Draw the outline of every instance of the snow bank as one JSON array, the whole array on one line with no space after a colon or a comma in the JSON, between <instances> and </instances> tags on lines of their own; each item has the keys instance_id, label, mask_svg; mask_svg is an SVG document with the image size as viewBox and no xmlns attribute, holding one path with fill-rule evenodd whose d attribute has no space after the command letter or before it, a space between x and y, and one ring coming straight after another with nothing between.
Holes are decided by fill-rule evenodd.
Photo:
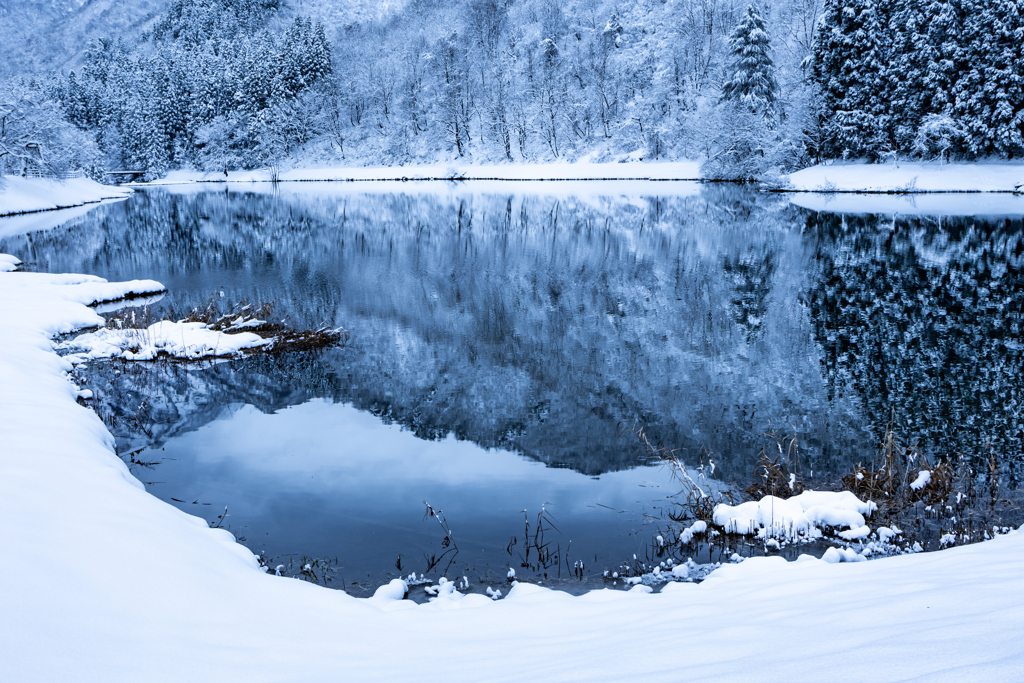
<instances>
[{"instance_id":1,"label":"snow bank","mask_svg":"<svg viewBox=\"0 0 1024 683\"><path fill-rule=\"evenodd\" d=\"M74 207L110 199L126 199L133 192L129 189L102 185L88 178L80 178L61 181L13 176L4 176L0 188L0 216Z\"/></svg>"},{"instance_id":2,"label":"snow bank","mask_svg":"<svg viewBox=\"0 0 1024 683\"><path fill-rule=\"evenodd\" d=\"M818 212L853 214L882 214L916 216L1005 216L1018 217L1024 215L1024 195L999 193L941 193L905 195L836 193L832 194L810 193L794 193L789 195L792 204Z\"/></svg>"},{"instance_id":3,"label":"snow bank","mask_svg":"<svg viewBox=\"0 0 1024 683\"><path fill-rule=\"evenodd\" d=\"M839 163L815 166L790 174L789 181L793 190L816 192L1013 192L1024 188L1024 163L1016 162L969 163L940 164L936 162L900 162L898 166L890 162L885 164Z\"/></svg>"},{"instance_id":4,"label":"snow bank","mask_svg":"<svg viewBox=\"0 0 1024 683\"><path fill-rule=\"evenodd\" d=\"M968 681L1017 680L1024 669L1024 604L1024 533L1016 532L982 544L866 562L832 564L808 558L790 564L779 558L757 558L717 569L701 584L674 582L660 594L599 590L577 598L520 582L500 601L459 587L460 575L444 598L422 606L397 598L402 585L394 582L368 601L260 571L252 554L223 531L149 496L113 451L113 440L95 414L75 402L79 391L65 378L68 362L54 354L50 335L97 323L98 315L84 303L153 288L156 283L105 283L94 277L0 272L0 542L5 563L0 576L0 681L295 681L341 679L348 681L680 681L816 681L825 670L833 681Z\"/></svg>"},{"instance_id":5,"label":"snow bank","mask_svg":"<svg viewBox=\"0 0 1024 683\"><path fill-rule=\"evenodd\" d=\"M442 164L382 167L355 167L289 170L281 172L279 179L287 182L304 181L471 180L501 180L516 181L539 180L694 180L700 177L699 162L675 162L575 163L483 165ZM165 178L149 183L154 185L202 182L268 182L271 178L269 170L262 170L202 173L195 171L171 171Z\"/></svg>"},{"instance_id":6,"label":"snow bank","mask_svg":"<svg viewBox=\"0 0 1024 683\"><path fill-rule=\"evenodd\" d=\"M146 361L165 355L185 359L196 359L214 357L226 357L239 354L243 350L263 346L273 342L253 333L241 332L229 334L209 329L207 325L197 322L182 322L160 321L144 329L105 329L81 335L61 345L62 348L82 353L84 359L108 358L118 356L127 360Z\"/></svg>"},{"instance_id":7,"label":"snow bank","mask_svg":"<svg viewBox=\"0 0 1024 683\"><path fill-rule=\"evenodd\" d=\"M759 501L752 501L736 505L720 504L716 506L713 514L714 522L730 532L745 535L755 534L763 538L810 539L822 536L821 527L847 529L839 534L846 539L863 538L871 533L865 522L865 516L878 509L875 503L862 501L849 491L837 492L806 491L798 495L785 499L767 495Z\"/></svg>"}]
</instances>

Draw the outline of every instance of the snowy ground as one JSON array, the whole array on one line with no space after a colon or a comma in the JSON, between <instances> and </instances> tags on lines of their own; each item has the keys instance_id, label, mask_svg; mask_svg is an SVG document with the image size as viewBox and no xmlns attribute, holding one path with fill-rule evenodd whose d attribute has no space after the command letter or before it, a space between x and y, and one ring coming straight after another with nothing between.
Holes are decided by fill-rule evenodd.
<instances>
[{"instance_id":1,"label":"snowy ground","mask_svg":"<svg viewBox=\"0 0 1024 683\"><path fill-rule=\"evenodd\" d=\"M78 178L61 181L36 178L25 178L14 176L4 176L0 185L0 216L3 216L76 207L109 199L125 199L133 192L129 189L103 185L87 178Z\"/></svg>"},{"instance_id":2,"label":"snowy ground","mask_svg":"<svg viewBox=\"0 0 1024 683\"><path fill-rule=\"evenodd\" d=\"M591 180L605 179L626 180L694 180L699 178L699 162L678 162L569 163L489 165L470 165L448 164L380 167L353 167L287 170L280 173L280 181L348 181L419 180ZM269 171L263 169L251 171L234 171L227 173L206 173L194 171L172 171L164 178L149 184L170 184L219 181L236 182L268 182L271 176Z\"/></svg>"},{"instance_id":3,"label":"snowy ground","mask_svg":"<svg viewBox=\"0 0 1024 683\"><path fill-rule=\"evenodd\" d=\"M1024 670L1024 532L1015 532L982 544L866 562L832 564L811 558L789 564L778 558L758 558L717 570L702 584L673 583L661 593L597 591L578 598L520 583L498 601L454 590L425 606L398 599L402 586L391 586L369 601L260 571L253 555L229 535L148 495L112 450L113 440L96 415L76 401L80 393L67 379L68 362L54 354L51 336L99 323L97 314L83 304L161 289L155 282L107 283L90 276L0 272L0 541L5 565L0 577L0 681L302 681L336 679L350 681L778 681L1016 681Z\"/></svg>"},{"instance_id":4,"label":"snowy ground","mask_svg":"<svg viewBox=\"0 0 1024 683\"><path fill-rule=\"evenodd\" d=\"M815 211L851 214L897 214L909 216L1024 216L1024 194L992 193L931 193L910 195L837 193L828 194L799 192L786 195L792 203Z\"/></svg>"},{"instance_id":5,"label":"snowy ground","mask_svg":"<svg viewBox=\"0 0 1024 683\"><path fill-rule=\"evenodd\" d=\"M1019 192L1024 186L1024 162L993 162L941 164L936 161L874 164L836 162L804 169L789 175L790 189L800 192L872 192L895 193L961 192ZM278 179L287 182L312 181L496 180L515 181L568 180L700 180L700 161L648 162L631 161L622 163L571 163L484 165L435 164L406 166L319 168L282 170ZM211 182L268 182L271 178L270 170L221 172L172 171L164 178L147 184L172 185Z\"/></svg>"},{"instance_id":6,"label":"snowy ground","mask_svg":"<svg viewBox=\"0 0 1024 683\"><path fill-rule=\"evenodd\" d=\"M897 193L944 192L1015 192L1024 188L1024 163L1018 162L962 163L944 164L934 162L907 162L878 164L846 163L839 162L811 167L791 174L789 180L793 190L815 192L876 192Z\"/></svg>"}]
</instances>

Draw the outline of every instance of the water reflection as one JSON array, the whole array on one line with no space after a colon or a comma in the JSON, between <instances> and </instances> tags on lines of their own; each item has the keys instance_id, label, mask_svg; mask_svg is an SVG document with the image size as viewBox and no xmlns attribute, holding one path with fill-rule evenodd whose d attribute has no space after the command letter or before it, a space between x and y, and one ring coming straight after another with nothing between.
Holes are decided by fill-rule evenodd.
<instances>
[{"instance_id":1,"label":"water reflection","mask_svg":"<svg viewBox=\"0 0 1024 683\"><path fill-rule=\"evenodd\" d=\"M902 217L812 214L806 220L807 231L820 241L814 258L818 284L809 292L816 339L821 346L823 374L830 398L853 394L862 405L863 418L877 436L879 426L893 420L898 432L917 442L930 457L970 458L978 472L994 468L1015 488L1020 480L1024 422L1022 418L1022 347L1020 338L1024 299L1024 228L1021 217Z\"/></svg>"},{"instance_id":2,"label":"water reflection","mask_svg":"<svg viewBox=\"0 0 1024 683\"><path fill-rule=\"evenodd\" d=\"M166 460L158 469L160 482L149 487L155 495L183 500L176 505L195 514L213 515L197 506L212 500L229 507L228 527L245 538L252 550L267 549L275 555L339 556L338 573L350 580L378 577L378 570L394 567L400 553L407 571L425 571L425 556L440 555L443 534L434 520L423 520L425 500L443 510L460 550L453 566L459 575L468 571L497 585L504 584L507 566L520 567L521 542L506 550L513 535L523 539L524 510L529 510L531 525L543 504L553 516L559 529L556 540L564 550L571 540L570 558L611 566L638 551L641 557L657 526L644 527L644 514L660 514L674 488L664 468L642 468L606 474L599 478L582 477L565 469L550 468L500 449L485 450L472 443L455 439L423 440L396 425L386 425L368 412L318 399L269 415L249 406L235 406L230 415L168 442L158 456ZM568 566L550 568L550 578L568 577Z\"/></svg>"},{"instance_id":3,"label":"water reflection","mask_svg":"<svg viewBox=\"0 0 1024 683\"><path fill-rule=\"evenodd\" d=\"M806 469L840 469L872 457L880 429L894 412L933 455L945 456L993 439L1007 461L1020 461L1018 320L1021 306L1020 217L903 217L830 213L799 208L780 198L726 185L661 187L664 195L547 195L474 192L471 185L374 194L318 185L270 194L231 191L174 193L152 190L78 219L74 227L3 240L0 245L40 269L86 271L117 279L153 276L171 287L159 306L182 310L223 291L226 300L271 300L297 324L338 323L354 330L351 348L328 359L342 401L404 425L422 438L442 438L450 432L487 448L513 449L542 462L593 474L634 466L635 453L621 444L622 425L645 424L693 461L704 451L733 479L744 479L769 430L799 435ZM972 428L949 434L951 421Z\"/></svg>"},{"instance_id":4,"label":"water reflection","mask_svg":"<svg viewBox=\"0 0 1024 683\"><path fill-rule=\"evenodd\" d=\"M464 547L462 560L495 578L511 558L503 549L527 510L551 503L566 542L613 565L650 540L646 513L663 520L669 484L665 471L641 467L630 426L645 425L688 460L714 459L725 478L744 481L770 430L799 436L805 470L838 472L871 459L889 421L932 458L968 457L1014 486L1020 481L1023 431L1021 402L1024 229L1020 214L996 216L981 197L976 216L869 214L846 202L800 209L782 198L731 186L686 184L638 194L548 196L474 191L472 185L368 194L328 185L270 194L233 190L145 193L75 218L73 223L0 240L0 252L14 253L36 269L91 272L113 280L154 278L171 288L155 307L181 311L209 299L270 301L296 325L339 324L354 331L349 346L322 354L251 359L204 368L97 366L90 374L98 409L124 451L165 462L148 474L153 492L184 507L231 508L229 522L257 551L337 555L352 574L381 571L397 558L436 550L437 530L421 522L423 499L445 510Z\"/></svg>"}]
</instances>

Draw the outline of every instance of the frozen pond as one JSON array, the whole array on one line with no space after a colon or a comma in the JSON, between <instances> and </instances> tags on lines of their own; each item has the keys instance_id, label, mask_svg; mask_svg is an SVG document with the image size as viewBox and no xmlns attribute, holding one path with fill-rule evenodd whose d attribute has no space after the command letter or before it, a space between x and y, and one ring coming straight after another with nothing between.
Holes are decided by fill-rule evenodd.
<instances>
[{"instance_id":1,"label":"frozen pond","mask_svg":"<svg viewBox=\"0 0 1024 683\"><path fill-rule=\"evenodd\" d=\"M228 507L223 524L269 558L336 557L337 580L377 583L383 577L425 570L429 556L443 554L441 525L423 517L424 501L443 510L460 550L450 574L501 583L510 564L519 567L524 544L524 511L533 531L542 504L557 527L546 536L570 562L585 560L588 578L648 551L654 535L668 527L676 488L665 468L646 466L632 429L643 426L694 466L714 460L717 476L746 487L759 452L776 444L769 434L798 439L801 471L826 477L872 459L883 428L890 419L930 457L987 458L994 448L1007 483L1016 486L1022 456L1020 321L1024 304L1022 221L1008 197L991 209L983 195L925 215L859 214L856 202L805 201L809 208L737 187L680 183L505 185L371 185L325 184L150 189L123 203L102 206L61 226L0 239L0 252L17 254L31 269L94 273L112 280L152 277L170 288L152 310L183 312L208 300L274 302L276 315L303 326L325 322L352 330L349 345L317 355L254 359L197 368L94 366L88 381L125 457L152 465L134 468L155 495L213 522ZM565 579L569 564L535 571Z\"/></svg>"}]
</instances>

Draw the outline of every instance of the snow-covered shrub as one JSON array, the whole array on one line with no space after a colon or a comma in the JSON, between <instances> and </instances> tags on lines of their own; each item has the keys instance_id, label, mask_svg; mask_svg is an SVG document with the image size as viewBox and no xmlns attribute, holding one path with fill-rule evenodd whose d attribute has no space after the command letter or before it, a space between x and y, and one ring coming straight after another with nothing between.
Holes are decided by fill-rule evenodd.
<instances>
[{"instance_id":1,"label":"snow-covered shrub","mask_svg":"<svg viewBox=\"0 0 1024 683\"><path fill-rule=\"evenodd\" d=\"M962 143L965 134L961 125L950 116L943 114L930 114L923 119L914 141L914 151L924 157L949 160L950 151L959 147Z\"/></svg>"}]
</instances>

